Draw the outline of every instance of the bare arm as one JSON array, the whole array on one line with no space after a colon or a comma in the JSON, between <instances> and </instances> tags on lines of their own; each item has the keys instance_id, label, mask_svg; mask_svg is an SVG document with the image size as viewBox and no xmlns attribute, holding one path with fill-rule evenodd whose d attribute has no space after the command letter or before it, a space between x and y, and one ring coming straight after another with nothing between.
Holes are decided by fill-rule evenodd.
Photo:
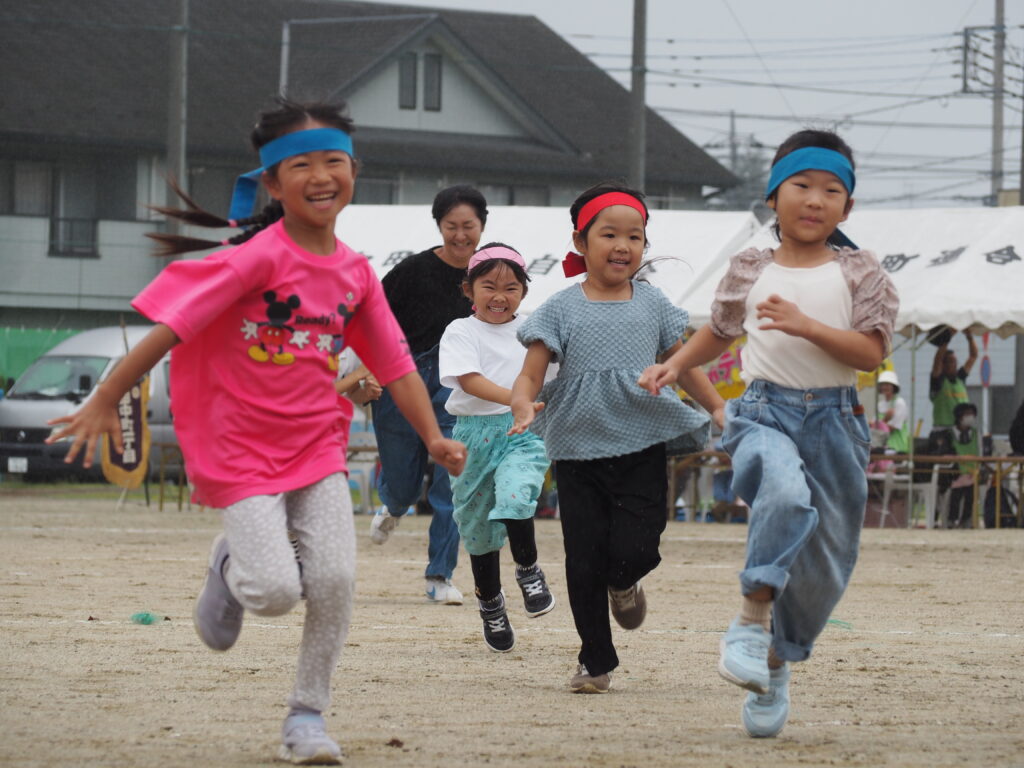
<instances>
[{"instance_id":1,"label":"bare arm","mask_svg":"<svg viewBox=\"0 0 1024 768\"><path fill-rule=\"evenodd\" d=\"M665 362L648 367L638 380L638 384L652 394L657 395L661 388L679 381L681 373L698 367L719 357L732 343L733 338L720 338L713 333L708 325L702 327Z\"/></svg>"},{"instance_id":2,"label":"bare arm","mask_svg":"<svg viewBox=\"0 0 1024 768\"><path fill-rule=\"evenodd\" d=\"M360 365L357 369L334 382L336 392L351 399L356 405L363 405L370 401L377 400L384 391L376 379L364 365Z\"/></svg>"},{"instance_id":3,"label":"bare arm","mask_svg":"<svg viewBox=\"0 0 1024 768\"><path fill-rule=\"evenodd\" d=\"M820 348L838 362L862 371L872 371L881 365L884 359L884 341L880 332L863 333L853 330L838 329L811 318L798 309L796 304L774 294L757 305L757 319L770 321L759 327L764 330L779 330L790 335L806 339Z\"/></svg>"},{"instance_id":4,"label":"bare arm","mask_svg":"<svg viewBox=\"0 0 1024 768\"><path fill-rule=\"evenodd\" d=\"M445 438L441 432L436 420L428 393L422 379L417 371L412 371L387 385L388 390L403 415L423 441L435 462L443 467L451 474L457 476L461 473L465 465L466 453L464 445L457 441Z\"/></svg>"},{"instance_id":5,"label":"bare arm","mask_svg":"<svg viewBox=\"0 0 1024 768\"><path fill-rule=\"evenodd\" d=\"M944 344L937 347L933 361L931 372L931 378L937 378L942 372L944 359L948 348L948 344Z\"/></svg>"},{"instance_id":6,"label":"bare arm","mask_svg":"<svg viewBox=\"0 0 1024 768\"><path fill-rule=\"evenodd\" d=\"M513 385L510 402L514 423L508 434L522 434L527 430L536 414L543 409L544 404L534 402L543 385L548 366L553 358L553 353L540 341L533 341L528 349L522 370Z\"/></svg>"},{"instance_id":7,"label":"bare arm","mask_svg":"<svg viewBox=\"0 0 1024 768\"><path fill-rule=\"evenodd\" d=\"M969 374L978 357L978 350L976 342L973 335L970 331L966 330L963 333L967 340L969 347L969 356L963 366L964 370Z\"/></svg>"},{"instance_id":8,"label":"bare arm","mask_svg":"<svg viewBox=\"0 0 1024 768\"><path fill-rule=\"evenodd\" d=\"M47 439L48 444L67 437L73 437L74 441L65 459L67 463L73 462L80 452L85 449L83 467L92 466L98 440L103 433L110 433L114 449L120 454L123 450L122 435L116 407L123 395L146 373L158 363L179 340L175 333L166 325L157 324L117 365L107 378L101 382L94 393L80 409L70 415L50 420L48 424L66 424L64 428Z\"/></svg>"},{"instance_id":9,"label":"bare arm","mask_svg":"<svg viewBox=\"0 0 1024 768\"><path fill-rule=\"evenodd\" d=\"M710 413L715 423L720 429L724 428L724 416L725 402L701 367L694 367L681 372L678 378L678 384L706 410Z\"/></svg>"},{"instance_id":10,"label":"bare arm","mask_svg":"<svg viewBox=\"0 0 1024 768\"><path fill-rule=\"evenodd\" d=\"M512 390L500 386L478 373L470 373L457 377L459 384L463 391L474 397L506 406L511 405Z\"/></svg>"}]
</instances>

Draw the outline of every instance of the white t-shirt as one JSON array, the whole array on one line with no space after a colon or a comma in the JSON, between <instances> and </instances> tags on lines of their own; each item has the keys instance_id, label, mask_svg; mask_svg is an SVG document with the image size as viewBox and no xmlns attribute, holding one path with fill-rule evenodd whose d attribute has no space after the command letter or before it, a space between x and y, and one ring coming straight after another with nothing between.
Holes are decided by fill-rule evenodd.
<instances>
[{"instance_id":1,"label":"white t-shirt","mask_svg":"<svg viewBox=\"0 0 1024 768\"><path fill-rule=\"evenodd\" d=\"M768 323L768 319L758 319L756 306L773 294L795 303L804 314L829 326L843 330L852 328L852 296L837 262L833 261L813 268L789 268L774 263L768 264L752 286L746 300L746 318L742 326L749 339L742 351L742 377L748 384L755 379L762 379L788 388L805 389L854 385L856 378L856 370L839 362L822 349L808 340L796 337L779 330L761 330L760 326Z\"/></svg>"},{"instance_id":2,"label":"white t-shirt","mask_svg":"<svg viewBox=\"0 0 1024 768\"><path fill-rule=\"evenodd\" d=\"M338 364L337 379L340 379L355 371L363 363L350 347L346 347L338 354Z\"/></svg>"},{"instance_id":3,"label":"white t-shirt","mask_svg":"<svg viewBox=\"0 0 1024 768\"><path fill-rule=\"evenodd\" d=\"M909 416L909 410L905 399L897 394L892 401L879 397L877 405L878 415L878 419L881 420L885 413L891 409L894 411L892 419L888 423L893 430L899 430L906 424Z\"/></svg>"},{"instance_id":4,"label":"white t-shirt","mask_svg":"<svg viewBox=\"0 0 1024 768\"><path fill-rule=\"evenodd\" d=\"M509 322L500 324L485 323L474 316L457 319L448 325L440 341L439 354L440 384L453 390L446 403L446 410L453 415L495 415L509 412L511 407L474 397L464 392L459 385L458 377L470 373L478 373L497 385L510 389L521 371L527 350L517 339L516 333L525 319L518 315Z\"/></svg>"}]
</instances>

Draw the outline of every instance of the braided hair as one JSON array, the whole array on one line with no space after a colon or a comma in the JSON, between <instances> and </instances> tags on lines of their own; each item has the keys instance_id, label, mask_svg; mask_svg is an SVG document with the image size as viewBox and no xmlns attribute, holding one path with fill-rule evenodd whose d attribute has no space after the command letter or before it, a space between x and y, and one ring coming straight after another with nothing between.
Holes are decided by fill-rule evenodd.
<instances>
[{"instance_id":1,"label":"braided hair","mask_svg":"<svg viewBox=\"0 0 1024 768\"><path fill-rule=\"evenodd\" d=\"M156 232L145 234L159 244L153 255L166 257L194 251L206 250L225 245L237 245L245 242L284 216L280 201L272 200L259 212L247 219L230 220L204 210L182 190L172 177L168 183L184 205L184 209L161 206L148 206L152 210L194 226L213 228L242 228L242 232L223 241L218 241ZM348 116L345 104L324 102L300 103L277 97L276 107L261 114L250 136L250 142L257 153L266 144L294 130L310 120L350 133L353 129L353 122ZM265 169L271 175L276 174L276 166Z\"/></svg>"}]
</instances>

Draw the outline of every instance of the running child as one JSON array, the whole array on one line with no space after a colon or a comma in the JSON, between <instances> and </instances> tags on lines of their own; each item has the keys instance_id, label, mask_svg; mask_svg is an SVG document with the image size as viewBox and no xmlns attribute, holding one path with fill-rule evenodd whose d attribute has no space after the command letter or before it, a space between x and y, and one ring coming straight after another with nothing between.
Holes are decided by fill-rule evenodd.
<instances>
[{"instance_id":1,"label":"running child","mask_svg":"<svg viewBox=\"0 0 1024 768\"><path fill-rule=\"evenodd\" d=\"M175 428L198 502L220 510L225 531L213 541L208 572L193 615L200 639L213 650L228 650L240 634L245 610L265 617L285 614L305 595L306 609L296 677L282 731L281 759L303 764L338 764L340 747L326 734L322 713L329 705L331 677L349 627L354 588L355 540L344 458L351 404L340 405L333 386L339 351L349 344L396 400L439 462L457 476L466 460L463 446L440 435L427 394L367 258L335 239L335 219L352 198L357 171L350 135L352 124L339 105L280 103L260 117L251 137L262 167L239 179L231 217L248 230L232 240L239 245L202 259L171 262L132 304L156 324L75 414L51 422L66 425L50 439L74 438L67 461L83 453L85 466L91 466L99 436L109 432L118 451L121 433L115 406L123 394L171 349L170 385L174 396ZM205 249L217 243L160 234L166 255ZM160 210L194 224L229 226L184 198L190 211ZM257 217L242 219L252 210L258 179L274 201ZM288 534L296 536L300 566Z\"/></svg>"},{"instance_id":2,"label":"running child","mask_svg":"<svg viewBox=\"0 0 1024 768\"><path fill-rule=\"evenodd\" d=\"M566 559L567 592L581 644L577 669L569 683L573 692L606 693L610 687L610 674L619 662L612 639L608 607L621 628L636 629L646 616L646 597L640 580L658 565L660 536L667 522L667 451L704 445L708 431L708 417L685 405L669 386L652 398L637 386L638 376L662 354L676 351L688 321L688 313L672 305L660 290L636 278L646 246L648 211L640 192L605 182L582 193L570 208L576 252L562 263L567 277L586 272L586 279L553 295L526 320L517 336L527 348L526 360L512 390L513 435L531 428L543 437L549 458L554 462ZM720 419L723 402L702 371L694 368L679 377L689 394ZM545 385L545 373L553 360L560 365L556 379Z\"/></svg>"},{"instance_id":3,"label":"running child","mask_svg":"<svg viewBox=\"0 0 1024 768\"><path fill-rule=\"evenodd\" d=\"M772 737L783 729L789 710L790 662L806 660L849 580L856 559L867 496L866 468L869 454L869 430L855 388L856 370L871 371L880 365L890 344L898 303L894 287L873 253L839 245L847 240L836 228L852 210L855 179L852 151L842 139L829 131L803 130L785 139L775 155L765 195L777 216L777 249L748 249L734 256L717 290L710 320L671 359L644 372L639 383L653 392L693 366L715 359L738 335L747 334L742 374L748 388L728 405L723 444L732 457L734 490L751 506L744 570L740 573L741 611L722 638L719 671L724 678L750 691L742 708L742 723L751 737Z\"/></svg>"},{"instance_id":4,"label":"running child","mask_svg":"<svg viewBox=\"0 0 1024 768\"><path fill-rule=\"evenodd\" d=\"M440 341L440 383L452 389L445 408L457 418L452 437L466 445L468 456L464 474L452 480L454 516L470 559L486 645L494 652L511 652L516 642L500 580L499 554L507 535L527 615L532 618L548 613L556 604L537 561L534 516L548 463L542 439L531 433L511 435L511 389L527 352L515 337L524 320L516 312L527 290L526 262L518 252L502 243L489 243L471 256L463 291L473 304L475 314L449 323Z\"/></svg>"}]
</instances>

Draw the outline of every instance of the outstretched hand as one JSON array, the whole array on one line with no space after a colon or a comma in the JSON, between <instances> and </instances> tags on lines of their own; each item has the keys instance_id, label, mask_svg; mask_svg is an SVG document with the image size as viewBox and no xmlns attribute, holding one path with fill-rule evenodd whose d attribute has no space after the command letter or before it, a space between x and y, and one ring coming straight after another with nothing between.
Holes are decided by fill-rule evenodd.
<instances>
[{"instance_id":1,"label":"outstretched hand","mask_svg":"<svg viewBox=\"0 0 1024 768\"><path fill-rule=\"evenodd\" d=\"M65 458L65 463L72 463L84 448L83 467L88 468L92 466L99 438L105 433L110 434L113 447L118 454L123 452L122 431L116 409L113 405L108 405L98 397L94 396L84 404L82 408L69 415L49 420L47 425L67 424L65 428L54 432L45 442L51 444L66 438L72 438L73 442Z\"/></svg>"},{"instance_id":2,"label":"outstretched hand","mask_svg":"<svg viewBox=\"0 0 1024 768\"><path fill-rule=\"evenodd\" d=\"M523 406L519 406L513 405L512 412L514 419L514 423L507 433L509 436L518 434L522 434L526 432L532 423L537 413L544 409L546 403L540 402L533 402Z\"/></svg>"},{"instance_id":3,"label":"outstretched hand","mask_svg":"<svg viewBox=\"0 0 1024 768\"><path fill-rule=\"evenodd\" d=\"M453 477L461 474L465 466L466 460L466 447L460 442L446 438L440 438L429 443L428 450L435 463L443 466Z\"/></svg>"},{"instance_id":4,"label":"outstretched hand","mask_svg":"<svg viewBox=\"0 0 1024 768\"><path fill-rule=\"evenodd\" d=\"M661 363L652 365L645 369L640 376L637 382L639 386L651 394L656 396L664 386L670 386L678 380L679 373L676 369L667 363Z\"/></svg>"},{"instance_id":5,"label":"outstretched hand","mask_svg":"<svg viewBox=\"0 0 1024 768\"><path fill-rule=\"evenodd\" d=\"M759 326L760 330L779 330L790 335L800 337L806 337L810 320L795 304L782 298L778 294L773 294L764 301L756 304L757 320L768 319L768 324Z\"/></svg>"}]
</instances>

